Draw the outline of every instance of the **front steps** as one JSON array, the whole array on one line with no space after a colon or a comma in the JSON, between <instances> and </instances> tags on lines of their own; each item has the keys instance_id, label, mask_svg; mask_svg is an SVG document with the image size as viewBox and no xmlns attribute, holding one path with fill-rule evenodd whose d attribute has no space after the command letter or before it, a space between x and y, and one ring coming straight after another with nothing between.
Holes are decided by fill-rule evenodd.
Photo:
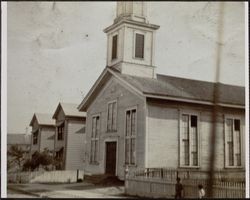
<instances>
[{"instance_id":1,"label":"front steps","mask_svg":"<svg viewBox=\"0 0 250 200\"><path fill-rule=\"evenodd\" d=\"M89 175L85 174L84 176L84 180L89 182L95 185L112 186L119 186L124 185L124 181L119 180L118 177L117 177L113 175L103 174L99 174Z\"/></svg>"}]
</instances>

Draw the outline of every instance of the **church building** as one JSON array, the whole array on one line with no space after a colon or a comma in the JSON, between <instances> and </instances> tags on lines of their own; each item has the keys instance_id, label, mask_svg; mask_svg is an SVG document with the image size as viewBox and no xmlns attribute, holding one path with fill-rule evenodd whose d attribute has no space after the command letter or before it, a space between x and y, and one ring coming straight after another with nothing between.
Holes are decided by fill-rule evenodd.
<instances>
[{"instance_id":1,"label":"church building","mask_svg":"<svg viewBox=\"0 0 250 200\"><path fill-rule=\"evenodd\" d=\"M104 30L107 35L107 65L86 96L78 107L79 111L86 112L86 136L85 169L86 173L95 174L111 174L123 179L125 170L128 166L129 171L147 168L158 168L191 169L199 171L207 171L209 167L209 158L211 150L209 142L212 128L212 114L214 103L213 94L215 86L219 89L218 103L219 107L216 141L217 147L215 165L216 169L232 173L244 173L245 167L245 142L245 134L244 130L245 124L245 98L244 87L181 78L165 75L156 74L156 68L154 64L155 42L155 35L158 25L150 24L147 20L145 2L119 1L117 5L116 17L113 24Z\"/></svg>"}]
</instances>

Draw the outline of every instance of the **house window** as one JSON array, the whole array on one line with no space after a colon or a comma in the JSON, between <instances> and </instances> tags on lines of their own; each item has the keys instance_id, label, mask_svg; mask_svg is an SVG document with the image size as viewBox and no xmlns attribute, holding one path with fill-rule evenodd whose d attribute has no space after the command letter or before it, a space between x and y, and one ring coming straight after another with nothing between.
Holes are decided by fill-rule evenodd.
<instances>
[{"instance_id":1,"label":"house window","mask_svg":"<svg viewBox=\"0 0 250 200\"><path fill-rule=\"evenodd\" d=\"M117 102L111 102L113 103L109 103L108 106L108 111L107 126L107 130L108 132L112 131L116 131L116 121L117 113L116 115L117 111Z\"/></svg>"},{"instance_id":2,"label":"house window","mask_svg":"<svg viewBox=\"0 0 250 200\"><path fill-rule=\"evenodd\" d=\"M37 131L33 133L33 145L36 145L38 142L38 131Z\"/></svg>"},{"instance_id":3,"label":"house window","mask_svg":"<svg viewBox=\"0 0 250 200\"><path fill-rule=\"evenodd\" d=\"M126 123L125 140L125 164L131 164L131 165L135 164L135 151L136 133L136 109L134 109L126 111Z\"/></svg>"},{"instance_id":4,"label":"house window","mask_svg":"<svg viewBox=\"0 0 250 200\"><path fill-rule=\"evenodd\" d=\"M198 141L197 116L195 115L182 114L181 119L181 139L180 143L181 147L181 151L180 162L181 166L198 166Z\"/></svg>"},{"instance_id":5,"label":"house window","mask_svg":"<svg viewBox=\"0 0 250 200\"><path fill-rule=\"evenodd\" d=\"M138 58L144 58L144 36L145 35L136 33L135 48L135 57Z\"/></svg>"},{"instance_id":6,"label":"house window","mask_svg":"<svg viewBox=\"0 0 250 200\"><path fill-rule=\"evenodd\" d=\"M100 117L98 116L96 116L92 118L92 125L91 142L91 150L90 163L94 164L98 163L98 152L99 142L100 126Z\"/></svg>"},{"instance_id":7,"label":"house window","mask_svg":"<svg viewBox=\"0 0 250 200\"><path fill-rule=\"evenodd\" d=\"M59 140L63 140L64 138L64 124L61 126L57 127L57 139Z\"/></svg>"},{"instance_id":8,"label":"house window","mask_svg":"<svg viewBox=\"0 0 250 200\"><path fill-rule=\"evenodd\" d=\"M237 166L241 166L241 143L240 124L240 120L238 119L227 118L225 121L225 148L226 162L226 166L231 166L229 167Z\"/></svg>"},{"instance_id":9,"label":"house window","mask_svg":"<svg viewBox=\"0 0 250 200\"><path fill-rule=\"evenodd\" d=\"M114 35L116 36L113 36L112 41L112 60L117 58L117 49L118 39L118 35Z\"/></svg>"},{"instance_id":10,"label":"house window","mask_svg":"<svg viewBox=\"0 0 250 200\"><path fill-rule=\"evenodd\" d=\"M58 151L56 153L56 158L58 159L62 159L63 157L63 149L64 151L63 147Z\"/></svg>"}]
</instances>

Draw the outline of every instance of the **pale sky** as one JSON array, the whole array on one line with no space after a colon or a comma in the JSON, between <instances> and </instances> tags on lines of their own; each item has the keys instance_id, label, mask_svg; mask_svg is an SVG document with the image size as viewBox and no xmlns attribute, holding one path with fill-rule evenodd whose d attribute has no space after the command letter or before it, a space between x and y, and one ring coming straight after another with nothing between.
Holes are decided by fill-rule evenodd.
<instances>
[{"instance_id":1,"label":"pale sky","mask_svg":"<svg viewBox=\"0 0 250 200\"><path fill-rule=\"evenodd\" d=\"M8 100L7 111L7 127L8 133L24 133L29 124L34 112L54 113L58 102L75 103L79 104L106 66L106 35L102 30L112 24L116 14L116 2L8 2L7 15L8 34L7 43L7 96ZM160 29L156 33L155 62L157 73L187 78L209 81L215 81L215 71L218 19L218 2L147 2L148 19L150 23L160 25ZM245 71L244 12L244 2L225 2L224 29L223 33L220 82L228 84L244 86Z\"/></svg>"}]
</instances>

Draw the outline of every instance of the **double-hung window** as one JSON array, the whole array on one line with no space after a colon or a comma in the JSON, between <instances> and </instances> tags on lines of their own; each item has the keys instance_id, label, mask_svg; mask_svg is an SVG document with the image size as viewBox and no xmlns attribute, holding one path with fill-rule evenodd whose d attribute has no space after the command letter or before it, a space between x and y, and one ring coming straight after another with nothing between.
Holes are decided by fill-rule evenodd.
<instances>
[{"instance_id":1,"label":"double-hung window","mask_svg":"<svg viewBox=\"0 0 250 200\"><path fill-rule=\"evenodd\" d=\"M100 126L100 116L95 116L93 117L92 118L92 125L91 142L91 148L90 163L95 164L99 163L98 162L98 152L99 142Z\"/></svg>"},{"instance_id":2,"label":"double-hung window","mask_svg":"<svg viewBox=\"0 0 250 200\"><path fill-rule=\"evenodd\" d=\"M64 124L60 125L62 126L57 127L57 140L63 140L64 138Z\"/></svg>"},{"instance_id":3,"label":"double-hung window","mask_svg":"<svg viewBox=\"0 0 250 200\"><path fill-rule=\"evenodd\" d=\"M33 133L33 145L36 145L38 142L38 131L37 131Z\"/></svg>"},{"instance_id":4,"label":"double-hung window","mask_svg":"<svg viewBox=\"0 0 250 200\"><path fill-rule=\"evenodd\" d=\"M136 150L135 152L136 134L136 109L126 110L126 123L125 140L125 164L135 165L135 156Z\"/></svg>"},{"instance_id":5,"label":"double-hung window","mask_svg":"<svg viewBox=\"0 0 250 200\"><path fill-rule=\"evenodd\" d=\"M108 103L108 110L107 125L107 130L108 132L115 131L116 131L116 123L117 119L116 121L117 113L117 103L116 101L114 102Z\"/></svg>"},{"instance_id":6,"label":"double-hung window","mask_svg":"<svg viewBox=\"0 0 250 200\"><path fill-rule=\"evenodd\" d=\"M198 123L198 119L196 115L185 114L181 114L181 121L180 140L180 165L182 166L191 167L198 166L198 129L197 127Z\"/></svg>"},{"instance_id":7,"label":"double-hung window","mask_svg":"<svg viewBox=\"0 0 250 200\"><path fill-rule=\"evenodd\" d=\"M230 167L241 166L241 137L240 124L240 120L238 119L230 118L226 118L225 121L225 161L226 167Z\"/></svg>"}]
</instances>

